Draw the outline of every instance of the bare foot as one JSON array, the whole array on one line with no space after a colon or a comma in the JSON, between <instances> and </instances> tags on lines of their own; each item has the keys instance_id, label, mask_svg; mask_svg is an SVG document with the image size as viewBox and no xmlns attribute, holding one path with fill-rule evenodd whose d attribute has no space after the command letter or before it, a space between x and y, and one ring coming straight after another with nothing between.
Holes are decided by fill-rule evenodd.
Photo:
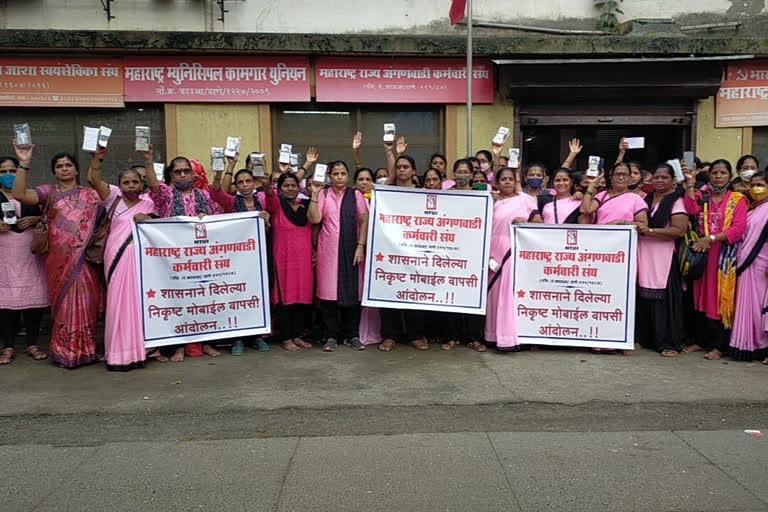
<instances>
[{"instance_id":1,"label":"bare foot","mask_svg":"<svg viewBox=\"0 0 768 512\"><path fill-rule=\"evenodd\" d=\"M722 357L723 353L717 349L714 349L709 352L706 353L705 357L706 359L715 361L716 360L720 360Z\"/></svg>"},{"instance_id":2,"label":"bare foot","mask_svg":"<svg viewBox=\"0 0 768 512\"><path fill-rule=\"evenodd\" d=\"M202 348L203 353L211 357L217 357L221 355L221 352L215 349L211 346L207 344L204 344Z\"/></svg>"},{"instance_id":3,"label":"bare foot","mask_svg":"<svg viewBox=\"0 0 768 512\"><path fill-rule=\"evenodd\" d=\"M458 344L458 342L454 340L450 340L445 343L441 344L440 348L444 351L449 351L454 349Z\"/></svg>"},{"instance_id":4,"label":"bare foot","mask_svg":"<svg viewBox=\"0 0 768 512\"><path fill-rule=\"evenodd\" d=\"M173 355L171 356L170 361L177 362L183 362L184 360L185 355L184 351L184 347L180 347L175 350L175 351Z\"/></svg>"},{"instance_id":5,"label":"bare foot","mask_svg":"<svg viewBox=\"0 0 768 512\"><path fill-rule=\"evenodd\" d=\"M421 351L425 351L429 349L429 345L426 339L424 338L418 338L420 339L412 340L411 342L411 346L412 346L416 349Z\"/></svg>"},{"instance_id":6,"label":"bare foot","mask_svg":"<svg viewBox=\"0 0 768 512\"><path fill-rule=\"evenodd\" d=\"M632 355L632 350L622 350L623 356L628 357Z\"/></svg>"},{"instance_id":7,"label":"bare foot","mask_svg":"<svg viewBox=\"0 0 768 512\"><path fill-rule=\"evenodd\" d=\"M288 339L290 340L285 340L282 342L282 346L284 350L291 352L297 352L301 349L300 348L294 344L293 340Z\"/></svg>"},{"instance_id":8,"label":"bare foot","mask_svg":"<svg viewBox=\"0 0 768 512\"><path fill-rule=\"evenodd\" d=\"M161 351L157 349L147 355L147 359L152 359L159 362L168 362L169 358L163 355L162 355Z\"/></svg>"},{"instance_id":9,"label":"bare foot","mask_svg":"<svg viewBox=\"0 0 768 512\"><path fill-rule=\"evenodd\" d=\"M696 344L686 346L683 350L684 353L691 353L699 351L702 351L703 349L700 345Z\"/></svg>"},{"instance_id":10,"label":"bare foot","mask_svg":"<svg viewBox=\"0 0 768 512\"><path fill-rule=\"evenodd\" d=\"M305 348L308 349L312 347L313 346L309 343L300 338L294 338L293 341L294 344L301 348Z\"/></svg>"}]
</instances>

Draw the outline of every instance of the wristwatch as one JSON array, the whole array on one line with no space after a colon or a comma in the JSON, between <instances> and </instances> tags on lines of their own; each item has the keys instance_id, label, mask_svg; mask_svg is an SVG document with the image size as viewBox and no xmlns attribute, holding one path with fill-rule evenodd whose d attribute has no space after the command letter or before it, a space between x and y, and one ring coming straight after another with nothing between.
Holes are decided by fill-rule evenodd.
<instances>
[{"instance_id":1,"label":"wristwatch","mask_svg":"<svg viewBox=\"0 0 768 512\"><path fill-rule=\"evenodd\" d=\"M716 235L709 235L709 237L710 241L714 243L716 241L715 236Z\"/></svg>"}]
</instances>

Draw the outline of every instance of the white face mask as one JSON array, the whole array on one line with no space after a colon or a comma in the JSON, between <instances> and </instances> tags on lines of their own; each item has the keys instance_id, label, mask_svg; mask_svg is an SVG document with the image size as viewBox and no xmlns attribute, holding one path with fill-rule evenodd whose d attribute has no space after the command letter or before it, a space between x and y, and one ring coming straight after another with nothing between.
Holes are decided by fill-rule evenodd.
<instances>
[{"instance_id":1,"label":"white face mask","mask_svg":"<svg viewBox=\"0 0 768 512\"><path fill-rule=\"evenodd\" d=\"M485 174L490 168L490 163L488 162L481 162L480 165L480 170L484 172Z\"/></svg>"},{"instance_id":2,"label":"white face mask","mask_svg":"<svg viewBox=\"0 0 768 512\"><path fill-rule=\"evenodd\" d=\"M757 170L746 170L739 172L739 174L740 178L744 181L750 181L752 177L756 174Z\"/></svg>"},{"instance_id":3,"label":"white face mask","mask_svg":"<svg viewBox=\"0 0 768 512\"><path fill-rule=\"evenodd\" d=\"M386 184L388 178L384 177L383 177L376 179L376 184Z\"/></svg>"}]
</instances>

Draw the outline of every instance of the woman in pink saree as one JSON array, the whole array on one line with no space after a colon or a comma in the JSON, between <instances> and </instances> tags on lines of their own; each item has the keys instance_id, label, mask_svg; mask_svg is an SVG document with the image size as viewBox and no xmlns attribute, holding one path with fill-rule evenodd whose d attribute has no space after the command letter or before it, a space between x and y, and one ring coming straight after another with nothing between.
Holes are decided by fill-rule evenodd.
<instances>
[{"instance_id":1,"label":"woman in pink saree","mask_svg":"<svg viewBox=\"0 0 768 512\"><path fill-rule=\"evenodd\" d=\"M51 168L57 180L57 185L46 184L30 189L26 188L28 171L34 146L20 148L14 145L21 162L13 186L13 196L23 204L41 206L49 228L47 252L45 262L52 316L50 351L51 358L61 367L73 368L96 361L96 326L102 290L100 277L96 268L85 259L85 252L100 216L103 212L100 199L95 190L77 185L78 166L74 156L64 153L55 154L51 161Z\"/></svg>"},{"instance_id":2,"label":"woman in pink saree","mask_svg":"<svg viewBox=\"0 0 768 512\"><path fill-rule=\"evenodd\" d=\"M104 275L107 285L105 328L105 354L108 371L125 371L143 367L146 356L143 337L142 316L138 299L138 283L132 233L132 220L141 221L157 216L153 201L147 197L142 198L143 188L140 174L134 169L128 169L118 173L119 188L107 184L101 177L101 166L106 150L92 154L87 179L97 191L111 220L110 229L104 252ZM168 360L155 349L151 357L163 361Z\"/></svg>"},{"instance_id":3,"label":"woman in pink saree","mask_svg":"<svg viewBox=\"0 0 768 512\"><path fill-rule=\"evenodd\" d=\"M499 268L489 274L489 285L485 331L486 342L495 343L499 351L520 351L517 337L513 282L510 259L511 253L510 224L525 222L542 222L537 206L536 198L523 192L518 192L514 169L504 168L495 175L500 192L493 192L494 202L490 255Z\"/></svg>"},{"instance_id":4,"label":"woman in pink saree","mask_svg":"<svg viewBox=\"0 0 768 512\"><path fill-rule=\"evenodd\" d=\"M734 322L730 340L730 355L737 360L749 361L765 358L768 347L768 332L766 332L764 309L768 304L768 246L765 242L768 238L768 172L764 171L752 176L748 193L752 197L753 203L747 214L746 228L736 252L737 275Z\"/></svg>"}]
</instances>

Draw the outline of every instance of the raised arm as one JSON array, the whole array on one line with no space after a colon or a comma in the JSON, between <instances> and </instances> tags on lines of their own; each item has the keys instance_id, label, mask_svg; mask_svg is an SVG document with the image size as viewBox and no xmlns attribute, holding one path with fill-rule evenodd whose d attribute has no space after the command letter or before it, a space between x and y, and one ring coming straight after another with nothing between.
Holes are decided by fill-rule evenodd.
<instances>
[{"instance_id":1,"label":"raised arm","mask_svg":"<svg viewBox=\"0 0 768 512\"><path fill-rule=\"evenodd\" d=\"M226 157L227 161L227 167L222 179L222 171L215 171L212 184L212 187L215 191L220 189L227 193L229 193L233 178L233 173L239 154L234 157Z\"/></svg>"},{"instance_id":2,"label":"raised arm","mask_svg":"<svg viewBox=\"0 0 768 512\"><path fill-rule=\"evenodd\" d=\"M571 170L573 163L578 155L579 155L583 148L578 138L574 138L569 141L569 153L568 157L567 157L560 166Z\"/></svg>"},{"instance_id":3,"label":"raised arm","mask_svg":"<svg viewBox=\"0 0 768 512\"><path fill-rule=\"evenodd\" d=\"M319 155L316 147L310 146L307 150L304 165L298 169L296 176L299 182L304 179L309 172L312 166L314 166L318 159Z\"/></svg>"},{"instance_id":4,"label":"raised arm","mask_svg":"<svg viewBox=\"0 0 768 512\"><path fill-rule=\"evenodd\" d=\"M90 153L91 157L87 175L87 180L97 192L102 200L106 200L110 194L110 189L108 184L102 179L102 169L103 161L107 152L107 148L99 146L97 152Z\"/></svg>"},{"instance_id":5,"label":"raised arm","mask_svg":"<svg viewBox=\"0 0 768 512\"><path fill-rule=\"evenodd\" d=\"M500 156L504 146L503 144L499 144L492 142L491 150L493 155L493 163L491 168L494 173L501 169L502 165L500 160Z\"/></svg>"},{"instance_id":6,"label":"raised arm","mask_svg":"<svg viewBox=\"0 0 768 512\"><path fill-rule=\"evenodd\" d=\"M362 134L359 130L354 134L352 146L353 150L353 160L356 171L360 169L362 166L360 155L360 150L362 142Z\"/></svg>"},{"instance_id":7,"label":"raised arm","mask_svg":"<svg viewBox=\"0 0 768 512\"><path fill-rule=\"evenodd\" d=\"M13 145L19 164L17 172L12 189L13 197L17 200L26 205L34 206L39 204L39 198L37 192L33 189L27 189L27 172L29 171L34 148L34 144L21 148L16 145L16 140L13 138Z\"/></svg>"},{"instance_id":8,"label":"raised arm","mask_svg":"<svg viewBox=\"0 0 768 512\"><path fill-rule=\"evenodd\" d=\"M314 181L309 184L311 191L311 197L308 212L308 220L313 224L319 224L322 222L323 216L319 206L319 196L324 187L324 184L315 183Z\"/></svg>"},{"instance_id":9,"label":"raised arm","mask_svg":"<svg viewBox=\"0 0 768 512\"><path fill-rule=\"evenodd\" d=\"M145 163L147 185L151 192L156 193L158 192L160 188L154 168L153 147L150 143L148 151L139 151L137 152L143 159Z\"/></svg>"},{"instance_id":10,"label":"raised arm","mask_svg":"<svg viewBox=\"0 0 768 512\"><path fill-rule=\"evenodd\" d=\"M599 206L599 202L593 198L596 191L596 186L597 178L593 177L588 178L589 182L587 189L584 192L584 196L582 200L582 204L580 207L580 211L582 215L591 215L597 210Z\"/></svg>"},{"instance_id":11,"label":"raised arm","mask_svg":"<svg viewBox=\"0 0 768 512\"><path fill-rule=\"evenodd\" d=\"M616 162L617 163L623 162L625 156L626 150L627 150L629 145L625 140L626 139L622 137L619 143L619 152L617 157Z\"/></svg>"},{"instance_id":12,"label":"raised arm","mask_svg":"<svg viewBox=\"0 0 768 512\"><path fill-rule=\"evenodd\" d=\"M396 161L396 157L394 151L394 144L384 142L384 148L385 156L387 164L386 165L388 170L387 185L392 185L396 182L395 165Z\"/></svg>"}]
</instances>

